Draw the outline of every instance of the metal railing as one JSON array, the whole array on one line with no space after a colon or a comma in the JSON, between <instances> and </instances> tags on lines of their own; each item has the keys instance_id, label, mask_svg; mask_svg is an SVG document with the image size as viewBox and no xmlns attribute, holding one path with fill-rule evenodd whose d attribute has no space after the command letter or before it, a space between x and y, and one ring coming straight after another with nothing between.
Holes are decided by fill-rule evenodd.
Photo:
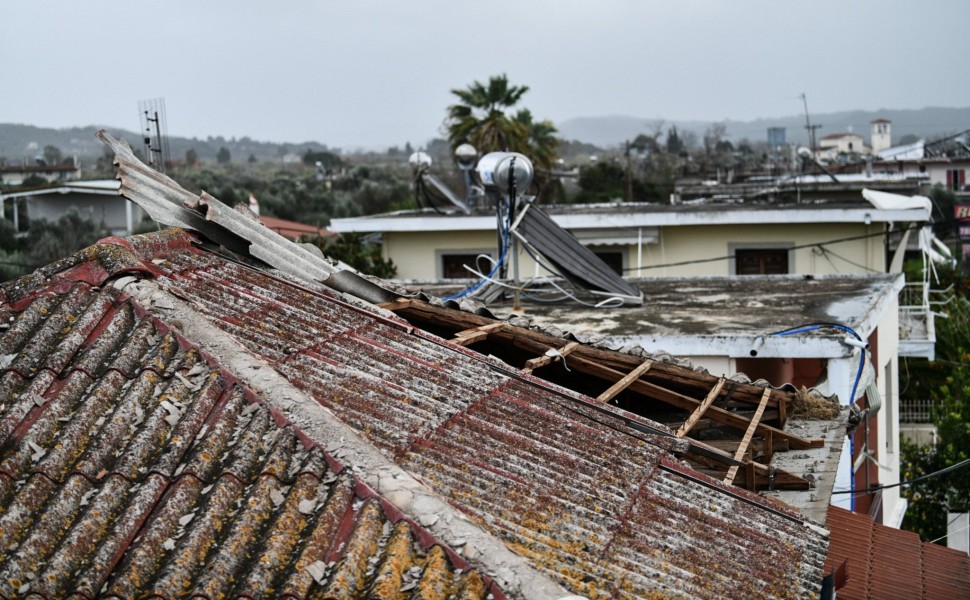
<instances>
[{"instance_id":1,"label":"metal railing","mask_svg":"<svg viewBox=\"0 0 970 600\"><path fill-rule=\"evenodd\" d=\"M934 410L938 403L932 399L925 398L921 399L900 399L899 423L933 423Z\"/></svg>"}]
</instances>

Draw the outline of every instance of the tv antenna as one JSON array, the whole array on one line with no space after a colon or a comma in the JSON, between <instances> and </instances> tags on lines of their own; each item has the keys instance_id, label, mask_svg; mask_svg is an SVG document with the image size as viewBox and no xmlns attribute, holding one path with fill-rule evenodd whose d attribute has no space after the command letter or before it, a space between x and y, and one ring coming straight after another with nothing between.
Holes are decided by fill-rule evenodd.
<instances>
[{"instance_id":1,"label":"tv antenna","mask_svg":"<svg viewBox=\"0 0 970 600\"><path fill-rule=\"evenodd\" d=\"M816 141L816 130L823 126L819 124L812 124L810 121L806 95L804 92L799 96L803 101L806 122L805 129L808 131L810 144L810 148L813 153L817 150Z\"/></svg>"},{"instance_id":2,"label":"tv antenna","mask_svg":"<svg viewBox=\"0 0 970 600\"><path fill-rule=\"evenodd\" d=\"M139 101L139 113L141 121L141 129L145 151L145 155L148 165L161 173L165 173L166 165L170 164L170 156L164 98L157 98Z\"/></svg>"}]
</instances>

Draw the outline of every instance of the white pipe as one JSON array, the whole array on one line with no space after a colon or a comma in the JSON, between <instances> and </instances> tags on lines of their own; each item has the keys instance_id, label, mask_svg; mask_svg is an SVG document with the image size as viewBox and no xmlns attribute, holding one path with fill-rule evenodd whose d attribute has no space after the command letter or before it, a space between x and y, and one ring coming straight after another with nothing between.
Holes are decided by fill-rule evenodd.
<instances>
[{"instance_id":1,"label":"white pipe","mask_svg":"<svg viewBox=\"0 0 970 600\"><path fill-rule=\"evenodd\" d=\"M869 343L865 341L858 340L852 337L847 337L843 339L843 343L850 346L867 350L870 348Z\"/></svg>"}]
</instances>

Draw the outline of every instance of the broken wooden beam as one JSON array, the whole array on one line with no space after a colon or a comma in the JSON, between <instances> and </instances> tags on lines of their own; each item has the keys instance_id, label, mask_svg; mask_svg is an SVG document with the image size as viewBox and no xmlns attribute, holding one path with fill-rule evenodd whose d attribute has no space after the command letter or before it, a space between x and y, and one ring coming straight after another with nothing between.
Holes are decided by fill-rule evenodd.
<instances>
[{"instance_id":1,"label":"broken wooden beam","mask_svg":"<svg viewBox=\"0 0 970 600\"><path fill-rule=\"evenodd\" d=\"M647 359L637 367L611 386L611 387L597 397L596 400L602 403L607 403L637 380L653 365L653 361Z\"/></svg>"},{"instance_id":2,"label":"broken wooden beam","mask_svg":"<svg viewBox=\"0 0 970 600\"><path fill-rule=\"evenodd\" d=\"M550 348L541 356L528 360L521 372L528 374L538 368L559 360L563 360L565 365L565 358L581 345L577 342L570 342L561 348Z\"/></svg>"},{"instance_id":3,"label":"broken wooden beam","mask_svg":"<svg viewBox=\"0 0 970 600\"><path fill-rule=\"evenodd\" d=\"M713 390L710 391L703 401L677 431L676 433L678 437L684 437L705 413L718 396L725 382L724 378L720 378Z\"/></svg>"}]
</instances>

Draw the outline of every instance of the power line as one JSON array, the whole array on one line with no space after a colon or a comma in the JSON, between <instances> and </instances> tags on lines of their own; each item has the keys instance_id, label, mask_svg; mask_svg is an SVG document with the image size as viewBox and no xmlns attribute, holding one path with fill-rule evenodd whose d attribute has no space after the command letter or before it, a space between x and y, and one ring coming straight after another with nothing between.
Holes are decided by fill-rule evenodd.
<instances>
[{"instance_id":1,"label":"power line","mask_svg":"<svg viewBox=\"0 0 970 600\"><path fill-rule=\"evenodd\" d=\"M876 491L888 489L901 486L906 486L934 477L946 474L962 468L970 464L970 458L945 468L921 476L911 480L887 485L879 485L874 487L858 489L833 491L832 494L859 494L864 495Z\"/></svg>"},{"instance_id":2,"label":"power line","mask_svg":"<svg viewBox=\"0 0 970 600\"><path fill-rule=\"evenodd\" d=\"M787 250L796 250L808 248L823 248L828 245L877 237L887 237L895 231L882 231L874 233L835 239L824 242L810 243L783 248ZM650 265L639 267L632 267L624 268L623 271L633 271L662 268L714 262L735 259L737 255L733 254L728 255L703 259L699 259L654 265ZM918 228L911 225L899 231L913 230Z\"/></svg>"}]
</instances>

